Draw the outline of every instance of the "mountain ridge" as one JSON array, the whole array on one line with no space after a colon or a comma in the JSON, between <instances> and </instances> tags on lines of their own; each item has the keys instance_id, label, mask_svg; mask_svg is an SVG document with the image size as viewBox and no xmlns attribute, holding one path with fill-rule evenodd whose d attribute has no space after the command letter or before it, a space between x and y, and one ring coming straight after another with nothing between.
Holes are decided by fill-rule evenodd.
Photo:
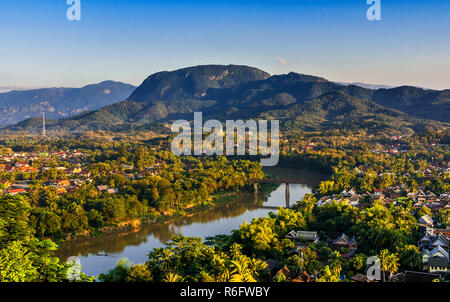
<instances>
[{"instance_id":1,"label":"mountain ridge","mask_svg":"<svg viewBox=\"0 0 450 302\"><path fill-rule=\"evenodd\" d=\"M351 128L360 127L379 129L383 128L395 130L395 125L411 130L419 130L424 127L447 127L450 121L450 90L427 90L411 86L404 86L392 88L369 89L354 85L340 85L320 77L291 72L287 74L271 75L257 68L239 65L202 65L171 71L159 72L151 75L124 101L103 107L98 110L86 112L67 119L59 120L49 128L73 131L125 129L153 123L169 122L179 118L192 119L194 111L202 111L205 118L229 119L268 118L280 118L283 125L292 125L306 130L319 130L346 125ZM23 122L14 129L27 129L27 123ZM311 121L310 126L300 120ZM290 112L294 112L299 116L293 116ZM359 117L363 122L358 121Z\"/></svg>"},{"instance_id":2,"label":"mountain ridge","mask_svg":"<svg viewBox=\"0 0 450 302\"><path fill-rule=\"evenodd\" d=\"M15 90L3 93L0 93L0 125L6 125L15 124L28 117L40 116L44 111L49 119L69 117L89 110L95 110L107 105L126 99L134 90L135 86L124 83L107 80L96 84L90 84L80 88L55 87L26 90Z\"/></svg>"}]
</instances>

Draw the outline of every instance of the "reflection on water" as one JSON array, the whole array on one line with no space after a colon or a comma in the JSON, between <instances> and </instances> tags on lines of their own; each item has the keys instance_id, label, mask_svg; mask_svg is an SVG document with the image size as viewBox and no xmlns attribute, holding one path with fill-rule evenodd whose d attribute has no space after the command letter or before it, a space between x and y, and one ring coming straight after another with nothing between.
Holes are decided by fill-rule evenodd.
<instances>
[{"instance_id":1,"label":"reflection on water","mask_svg":"<svg viewBox=\"0 0 450 302\"><path fill-rule=\"evenodd\" d=\"M63 247L57 251L57 255L62 261L71 256L79 256L82 264L84 273L94 276L113 268L119 259L126 257L133 263L141 263L147 260L147 254L151 249L161 247L170 240L174 234L181 234L186 236L205 237L220 234L229 234L246 220L250 222L254 218L266 216L271 211L276 211L272 207L286 206L285 193L287 187L283 184L272 192L264 194L242 193L232 201L227 202L215 207L196 214L191 217L182 218L161 223L143 226L140 230L134 232L113 234L107 235L87 241L74 243ZM302 198L306 194L312 190L305 184L290 184L289 201L291 205Z\"/></svg>"}]
</instances>

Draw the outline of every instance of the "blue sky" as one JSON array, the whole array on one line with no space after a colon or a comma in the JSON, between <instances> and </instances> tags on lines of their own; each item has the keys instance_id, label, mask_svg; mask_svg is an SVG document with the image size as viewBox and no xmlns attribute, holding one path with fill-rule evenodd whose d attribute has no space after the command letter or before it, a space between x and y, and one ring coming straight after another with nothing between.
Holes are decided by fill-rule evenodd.
<instances>
[{"instance_id":1,"label":"blue sky","mask_svg":"<svg viewBox=\"0 0 450 302\"><path fill-rule=\"evenodd\" d=\"M157 1L81 0L82 21L68 21L66 17L66 0L16 0L0 2L0 86L46 87L51 86L80 86L109 79L127 82L137 85L154 72L204 64L240 64L258 67L272 74L286 73L291 71L322 76L337 81L398 85L407 84L439 89L450 88L450 1L381 0L382 20L370 22L366 19L367 0L274 0Z\"/></svg>"}]
</instances>

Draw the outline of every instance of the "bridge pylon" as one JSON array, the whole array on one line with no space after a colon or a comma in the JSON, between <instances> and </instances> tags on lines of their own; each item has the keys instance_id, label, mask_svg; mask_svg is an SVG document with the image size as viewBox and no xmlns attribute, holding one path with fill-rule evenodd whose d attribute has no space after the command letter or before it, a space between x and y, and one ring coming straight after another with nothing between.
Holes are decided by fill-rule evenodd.
<instances>
[{"instance_id":1,"label":"bridge pylon","mask_svg":"<svg viewBox=\"0 0 450 302\"><path fill-rule=\"evenodd\" d=\"M254 182L256 183L253 183L254 187L254 192L256 195L259 191L259 187L258 183Z\"/></svg>"},{"instance_id":2,"label":"bridge pylon","mask_svg":"<svg viewBox=\"0 0 450 302\"><path fill-rule=\"evenodd\" d=\"M286 198L286 208L289 208L290 204L290 190L289 183L286 183L285 200Z\"/></svg>"}]
</instances>

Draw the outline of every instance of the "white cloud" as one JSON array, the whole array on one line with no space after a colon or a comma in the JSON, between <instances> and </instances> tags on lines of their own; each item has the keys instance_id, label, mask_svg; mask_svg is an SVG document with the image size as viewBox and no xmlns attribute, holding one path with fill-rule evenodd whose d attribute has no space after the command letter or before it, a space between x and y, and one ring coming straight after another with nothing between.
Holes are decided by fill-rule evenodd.
<instances>
[{"instance_id":1,"label":"white cloud","mask_svg":"<svg viewBox=\"0 0 450 302\"><path fill-rule=\"evenodd\" d=\"M277 58L277 62L283 65L287 65L288 64L287 60L286 60L282 58Z\"/></svg>"}]
</instances>

